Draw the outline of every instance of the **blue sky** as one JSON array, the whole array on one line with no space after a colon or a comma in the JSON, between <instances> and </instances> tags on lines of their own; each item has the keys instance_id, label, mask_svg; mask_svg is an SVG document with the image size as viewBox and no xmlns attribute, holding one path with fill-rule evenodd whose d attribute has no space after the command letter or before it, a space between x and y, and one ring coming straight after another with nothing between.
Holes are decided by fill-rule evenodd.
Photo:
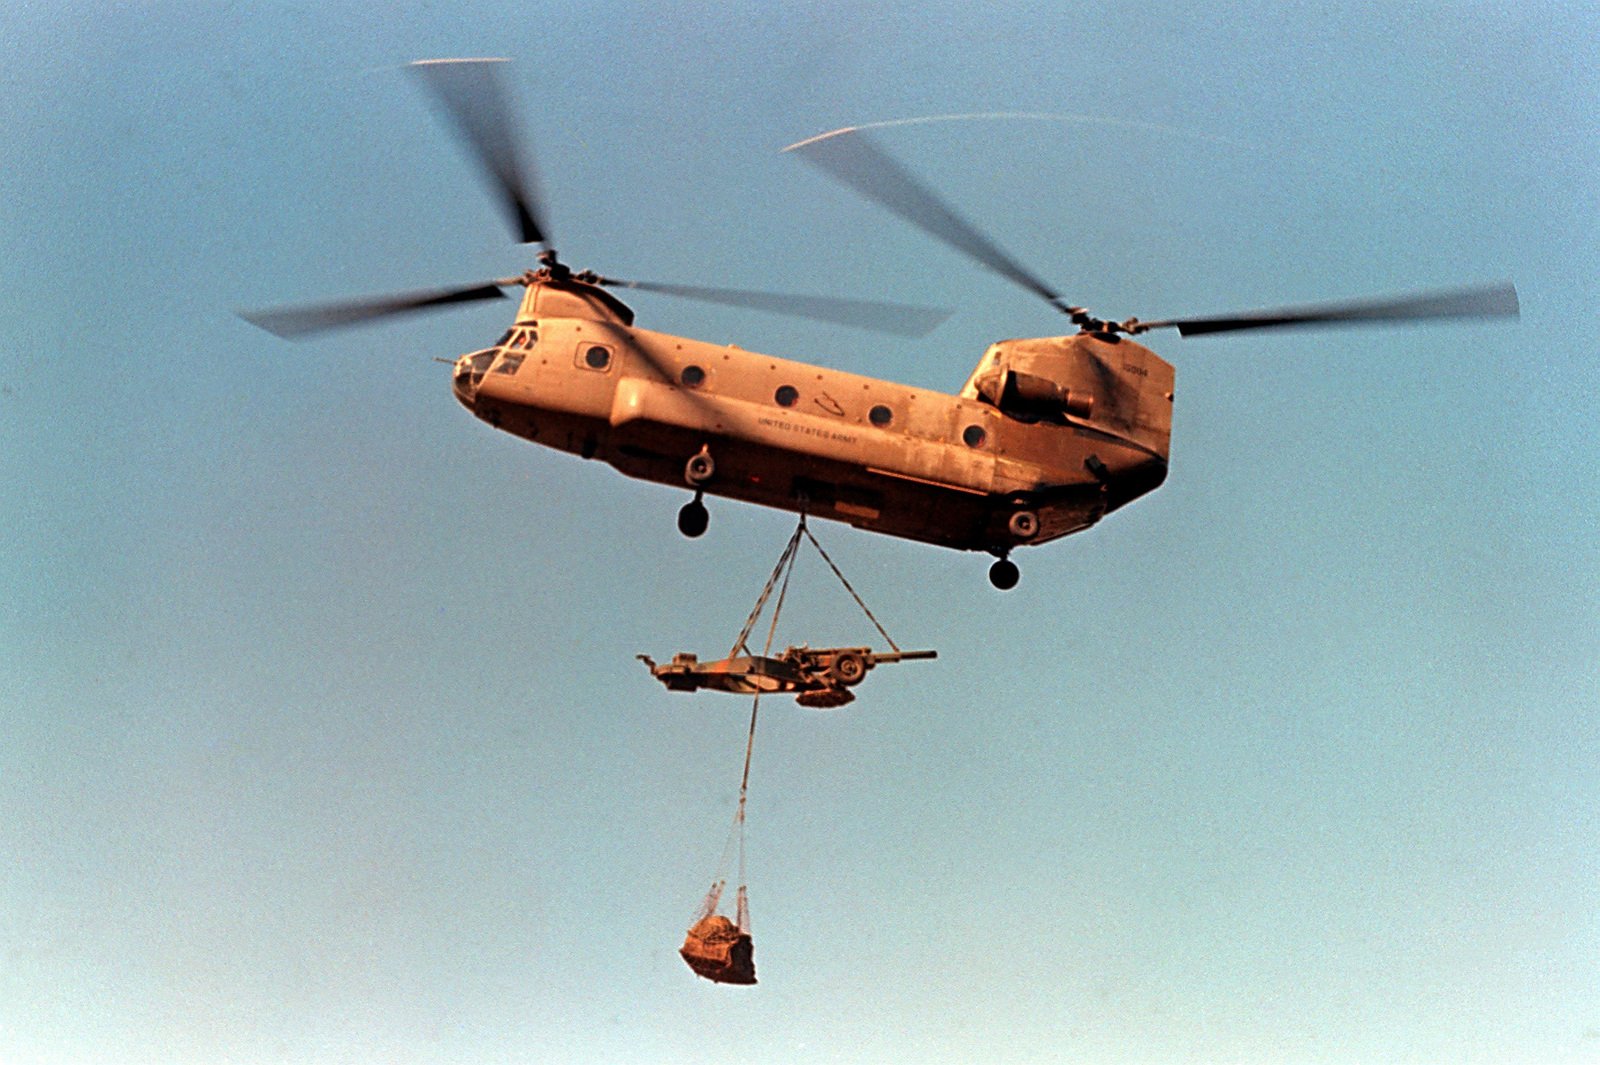
<instances>
[{"instance_id":1,"label":"blue sky","mask_svg":"<svg viewBox=\"0 0 1600 1065\"><path fill-rule=\"evenodd\" d=\"M10 5L0 8L0 368L0 706L0 1057L7 1062L1589 1062L1600 1060L1597 731L1600 307L1600 18L1582 5L1009 5L776 4L760 9L598 3L540 11L504 5ZM566 260L620 276L946 305L956 316L917 342L639 295L642 326L953 390L993 340L1060 332L1060 316L778 150L841 124L970 111L1044 111L1089 119L926 125L883 130L878 140L1036 272L1103 316L1180 316L1510 279L1522 295L1521 321L1152 341L1179 370L1172 470L1166 486L1087 533L1020 556L1022 585L1004 596L987 587L984 560L818 523L817 534L898 640L941 658L877 671L841 713L764 705L750 789L750 874L760 986L733 990L695 981L674 953L715 864L736 796L747 704L663 692L632 657L727 646L792 527L786 516L720 502L702 541L675 534L680 494L498 435L460 410L437 363L497 337L511 310L495 304L289 345L238 320L235 309L474 281L530 265L403 62L502 54ZM812 557L785 611L794 643L871 638Z\"/></svg>"}]
</instances>

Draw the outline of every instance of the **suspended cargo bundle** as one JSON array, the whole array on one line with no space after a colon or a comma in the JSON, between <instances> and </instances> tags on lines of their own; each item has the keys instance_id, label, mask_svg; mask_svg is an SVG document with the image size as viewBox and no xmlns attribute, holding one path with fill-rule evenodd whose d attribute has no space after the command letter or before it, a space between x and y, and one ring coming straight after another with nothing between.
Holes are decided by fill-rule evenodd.
<instances>
[{"instance_id":1,"label":"suspended cargo bundle","mask_svg":"<svg viewBox=\"0 0 1600 1065\"><path fill-rule=\"evenodd\" d=\"M756 983L745 867L745 816L751 760L760 697L759 692L753 700L744 765L737 808L718 867L716 878L702 903L679 951L686 964L699 976L717 983L751 985ZM730 853L736 844L738 849L738 883L734 919L717 912L727 880L724 872L728 866Z\"/></svg>"},{"instance_id":2,"label":"suspended cargo bundle","mask_svg":"<svg viewBox=\"0 0 1600 1065\"><path fill-rule=\"evenodd\" d=\"M753 960L753 940L748 930L748 907L746 889L742 884L738 890L737 921L715 912L724 883L720 881L713 885L702 908L699 919L692 925L679 952L688 966L700 977L719 983L738 985L753 985L757 983Z\"/></svg>"}]
</instances>

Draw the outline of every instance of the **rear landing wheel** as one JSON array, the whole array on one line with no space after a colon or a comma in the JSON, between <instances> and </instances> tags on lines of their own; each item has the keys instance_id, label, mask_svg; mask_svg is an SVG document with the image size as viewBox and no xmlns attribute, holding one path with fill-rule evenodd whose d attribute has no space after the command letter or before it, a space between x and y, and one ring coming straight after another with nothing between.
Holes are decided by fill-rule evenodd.
<instances>
[{"instance_id":1,"label":"rear landing wheel","mask_svg":"<svg viewBox=\"0 0 1600 1065\"><path fill-rule=\"evenodd\" d=\"M707 530L709 522L709 513L697 493L696 498L681 508L677 517L678 530L686 537L697 538Z\"/></svg>"},{"instance_id":2,"label":"rear landing wheel","mask_svg":"<svg viewBox=\"0 0 1600 1065\"><path fill-rule=\"evenodd\" d=\"M1020 574L1018 567L1008 559L1003 558L996 561L989 570L989 578L993 586L1000 590L1008 590L1015 587L1019 580Z\"/></svg>"}]
</instances>

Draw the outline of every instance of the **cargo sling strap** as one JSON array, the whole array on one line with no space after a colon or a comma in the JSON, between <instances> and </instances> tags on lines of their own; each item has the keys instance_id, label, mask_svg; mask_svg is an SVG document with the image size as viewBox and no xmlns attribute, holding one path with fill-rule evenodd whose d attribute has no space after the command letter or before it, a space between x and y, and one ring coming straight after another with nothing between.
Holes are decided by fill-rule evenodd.
<instances>
[{"instance_id":1,"label":"cargo sling strap","mask_svg":"<svg viewBox=\"0 0 1600 1065\"><path fill-rule=\"evenodd\" d=\"M801 513L795 530L733 645L729 657L751 653L747 641L781 576L783 583L775 606L764 653L769 653L783 601L797 556L802 537L809 541L838 580L893 651L899 653L900 649L808 528L805 514Z\"/></svg>"},{"instance_id":2,"label":"cargo sling strap","mask_svg":"<svg viewBox=\"0 0 1600 1065\"><path fill-rule=\"evenodd\" d=\"M729 657L752 653L747 642L775 588L778 592L761 655L770 656L776 630L803 538L809 541L842 585L890 647L898 654L900 649L807 527L806 515L801 513L795 529L734 643ZM745 851L744 828L748 785L760 696L758 692L754 695L737 809L729 837L737 833L739 858L738 917L736 922L741 929L748 929L748 908L745 883ZM718 880L708 897L713 911L724 881Z\"/></svg>"}]
</instances>

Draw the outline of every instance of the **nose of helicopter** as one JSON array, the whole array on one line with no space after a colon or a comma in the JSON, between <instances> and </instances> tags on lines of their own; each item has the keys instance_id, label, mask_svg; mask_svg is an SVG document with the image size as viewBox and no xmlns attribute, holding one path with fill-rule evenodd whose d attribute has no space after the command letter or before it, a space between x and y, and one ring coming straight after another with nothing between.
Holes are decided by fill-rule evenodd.
<instances>
[{"instance_id":1,"label":"nose of helicopter","mask_svg":"<svg viewBox=\"0 0 1600 1065\"><path fill-rule=\"evenodd\" d=\"M498 349L492 348L462 355L454 363L452 377L452 389L457 399L469 410L474 410L477 387L498 353Z\"/></svg>"},{"instance_id":2,"label":"nose of helicopter","mask_svg":"<svg viewBox=\"0 0 1600 1065\"><path fill-rule=\"evenodd\" d=\"M462 405L471 410L474 404L474 388L471 378L471 371L467 356L461 356L454 364L452 375L452 390L455 397Z\"/></svg>"}]
</instances>

